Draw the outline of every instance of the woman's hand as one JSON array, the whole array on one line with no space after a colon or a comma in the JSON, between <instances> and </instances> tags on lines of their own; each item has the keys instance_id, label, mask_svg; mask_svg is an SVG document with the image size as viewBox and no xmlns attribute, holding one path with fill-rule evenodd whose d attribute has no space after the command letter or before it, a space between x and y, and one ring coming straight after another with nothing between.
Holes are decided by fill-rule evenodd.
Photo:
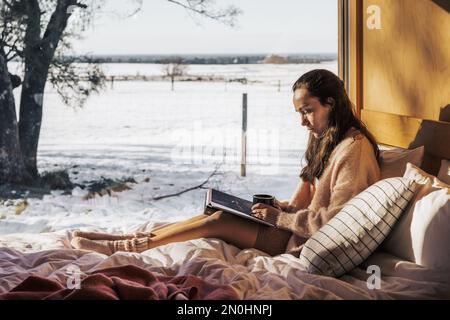
<instances>
[{"instance_id":1,"label":"woman's hand","mask_svg":"<svg viewBox=\"0 0 450 320\"><path fill-rule=\"evenodd\" d=\"M274 206L282 211L289 211L291 207L289 204L289 201L281 201L277 199L274 199Z\"/></svg>"},{"instance_id":2,"label":"woman's hand","mask_svg":"<svg viewBox=\"0 0 450 320\"><path fill-rule=\"evenodd\" d=\"M258 203L254 205L253 204L251 214L256 217L263 220L273 224L277 223L276 222L278 217L282 210L276 208L266 204Z\"/></svg>"}]
</instances>

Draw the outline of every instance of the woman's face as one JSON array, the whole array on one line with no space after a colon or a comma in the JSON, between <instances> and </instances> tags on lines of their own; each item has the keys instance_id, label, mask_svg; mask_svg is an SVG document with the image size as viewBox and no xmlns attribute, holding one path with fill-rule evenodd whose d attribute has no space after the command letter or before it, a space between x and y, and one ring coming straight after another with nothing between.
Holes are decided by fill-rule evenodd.
<instances>
[{"instance_id":1,"label":"woman's face","mask_svg":"<svg viewBox=\"0 0 450 320\"><path fill-rule=\"evenodd\" d=\"M327 127L328 123L328 117L330 110L330 106L326 104L327 105L322 105L317 97L310 96L308 90L305 88L300 88L295 90L293 98L293 102L296 112L299 112L301 117L301 125L306 126L309 131L311 131L316 138L320 136L324 132Z\"/></svg>"}]
</instances>

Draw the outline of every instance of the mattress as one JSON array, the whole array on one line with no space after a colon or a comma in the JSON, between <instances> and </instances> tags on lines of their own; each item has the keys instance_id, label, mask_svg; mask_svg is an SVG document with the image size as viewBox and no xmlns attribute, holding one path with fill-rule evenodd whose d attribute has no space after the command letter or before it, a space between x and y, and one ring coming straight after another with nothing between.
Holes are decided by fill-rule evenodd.
<instances>
[{"instance_id":1,"label":"mattress","mask_svg":"<svg viewBox=\"0 0 450 320\"><path fill-rule=\"evenodd\" d=\"M219 239L205 238L169 244L138 253L118 252L110 256L88 251L72 249L70 245L71 233L67 230L57 232L34 234L13 234L0 236L0 294L8 292L31 275L44 277L64 283L73 273L74 267L79 273L81 279L99 270L122 265L133 265L161 275L173 276L193 274L213 284L228 285L234 289L240 299L284 299L288 300L297 299L450 299L450 272L431 270L382 252L376 252L357 268L338 279L319 275L310 274L305 271L297 258L289 254L283 254L272 257L256 249L240 249ZM155 225L148 224L130 232L151 230ZM380 269L380 275L374 282L373 267Z\"/></svg>"}]
</instances>

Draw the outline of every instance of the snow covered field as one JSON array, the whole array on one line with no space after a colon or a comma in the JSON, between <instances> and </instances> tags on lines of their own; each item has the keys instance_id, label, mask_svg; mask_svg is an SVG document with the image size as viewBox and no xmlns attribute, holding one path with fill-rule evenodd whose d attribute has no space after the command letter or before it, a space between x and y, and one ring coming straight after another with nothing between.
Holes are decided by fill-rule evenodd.
<instances>
[{"instance_id":1,"label":"snow covered field","mask_svg":"<svg viewBox=\"0 0 450 320\"><path fill-rule=\"evenodd\" d=\"M130 185L131 190L89 200L82 200L87 191L77 187L67 196L57 190L41 199L27 199L28 208L17 216L11 202L0 205L0 238L7 235L19 238L23 235L57 231L63 232L76 228L92 228L112 232L123 232L150 221L176 221L199 214L203 207L205 189L196 189L180 196L154 201L153 197L183 190L201 184L218 165L218 173L204 186L217 188L248 199L255 193L270 193L282 199L289 198L297 183L301 157L307 141L306 130L300 126L299 117L292 107L291 85L303 72L316 68L325 68L337 73L337 62L318 65L273 65L189 66L188 75L220 75L231 78L245 77L258 82L250 84L215 82L175 82L175 91L170 91L170 82L116 81L100 94L92 96L83 109L73 109L63 106L55 92L49 85L44 99L44 115L38 157L39 172L67 169L74 183L84 184L102 177L116 179L132 177L139 183ZM162 73L160 65L105 64L105 72L110 75L156 75ZM248 156L247 177L240 177L242 100L243 92L248 93ZM16 101L20 97L17 90Z\"/></svg>"}]
</instances>

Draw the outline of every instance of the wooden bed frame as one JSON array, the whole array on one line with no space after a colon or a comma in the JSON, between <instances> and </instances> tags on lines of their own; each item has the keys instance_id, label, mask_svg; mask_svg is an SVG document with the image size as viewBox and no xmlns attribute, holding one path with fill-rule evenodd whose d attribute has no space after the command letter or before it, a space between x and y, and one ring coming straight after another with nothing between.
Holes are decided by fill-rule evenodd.
<instances>
[{"instance_id":1,"label":"wooden bed frame","mask_svg":"<svg viewBox=\"0 0 450 320\"><path fill-rule=\"evenodd\" d=\"M441 159L450 159L450 122L428 120L373 111L362 110L361 117L371 133L373 133L378 143L386 145L411 149L423 145L425 148L425 154L422 166L423 169L433 175L437 175L441 163Z\"/></svg>"}]
</instances>

